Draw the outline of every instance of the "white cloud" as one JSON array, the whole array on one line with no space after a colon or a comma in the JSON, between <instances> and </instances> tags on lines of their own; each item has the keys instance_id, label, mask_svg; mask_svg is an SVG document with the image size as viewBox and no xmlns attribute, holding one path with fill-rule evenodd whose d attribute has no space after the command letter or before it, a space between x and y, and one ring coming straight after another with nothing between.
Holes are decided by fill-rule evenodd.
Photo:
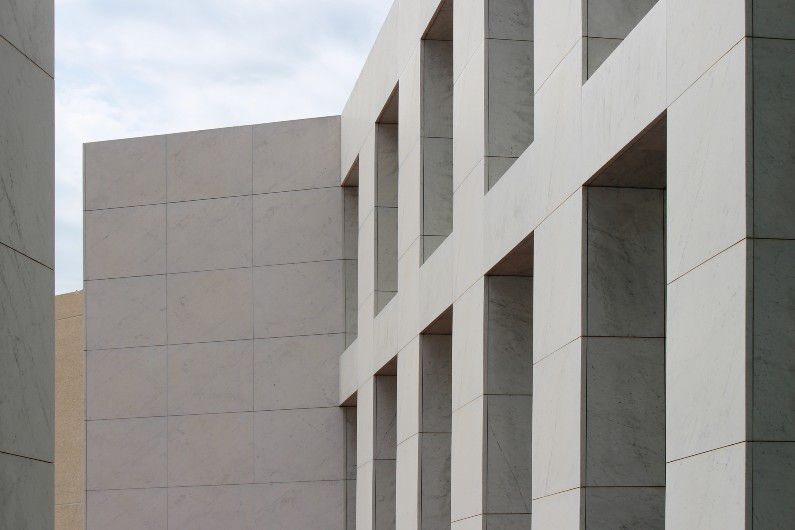
<instances>
[{"instance_id":1,"label":"white cloud","mask_svg":"<svg viewBox=\"0 0 795 530\"><path fill-rule=\"evenodd\" d=\"M336 114L340 113L393 0L123 0L56 0L56 294L82 288L82 143L94 141Z\"/></svg>"}]
</instances>

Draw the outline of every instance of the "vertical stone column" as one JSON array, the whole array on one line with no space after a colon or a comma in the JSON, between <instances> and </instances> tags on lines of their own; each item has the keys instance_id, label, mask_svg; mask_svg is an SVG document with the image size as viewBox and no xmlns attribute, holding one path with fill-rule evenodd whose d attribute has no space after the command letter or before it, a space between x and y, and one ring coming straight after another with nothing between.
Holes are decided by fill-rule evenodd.
<instances>
[{"instance_id":1,"label":"vertical stone column","mask_svg":"<svg viewBox=\"0 0 795 530\"><path fill-rule=\"evenodd\" d=\"M754 2L732 1L713 6L677 1L669 2L668 71L668 182L669 220L668 224L667 485L666 521L671 527L750 528L791 528L795 523L791 500L795 494L795 435L793 417L793 309L795 252L793 248L793 135L794 8L788 4L763 0ZM687 50L702 50L697 56Z\"/></svg>"}]
</instances>

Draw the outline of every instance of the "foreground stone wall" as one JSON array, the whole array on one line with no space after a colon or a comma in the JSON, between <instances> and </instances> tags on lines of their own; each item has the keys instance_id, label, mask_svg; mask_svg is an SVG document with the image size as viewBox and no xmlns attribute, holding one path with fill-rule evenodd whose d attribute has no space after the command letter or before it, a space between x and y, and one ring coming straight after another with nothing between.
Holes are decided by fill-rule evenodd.
<instances>
[{"instance_id":1,"label":"foreground stone wall","mask_svg":"<svg viewBox=\"0 0 795 530\"><path fill-rule=\"evenodd\" d=\"M53 4L51 0L11 0L0 3L0 528L53 528L53 348L54 234L53 221L54 199Z\"/></svg>"}]
</instances>

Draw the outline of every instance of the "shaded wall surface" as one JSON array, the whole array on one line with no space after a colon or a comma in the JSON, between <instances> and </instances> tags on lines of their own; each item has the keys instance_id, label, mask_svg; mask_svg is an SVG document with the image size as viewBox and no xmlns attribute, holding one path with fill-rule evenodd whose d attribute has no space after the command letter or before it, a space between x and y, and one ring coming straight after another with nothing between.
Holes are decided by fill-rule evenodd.
<instances>
[{"instance_id":1,"label":"shaded wall surface","mask_svg":"<svg viewBox=\"0 0 795 530\"><path fill-rule=\"evenodd\" d=\"M51 0L9 0L0 3L0 528L51 528L53 524L53 332L53 273L54 263L53 216L54 200L53 5Z\"/></svg>"},{"instance_id":2,"label":"shaded wall surface","mask_svg":"<svg viewBox=\"0 0 795 530\"><path fill-rule=\"evenodd\" d=\"M339 117L86 144L85 149L86 445L87 529L190 528L346 528L345 412L337 406L337 362L345 343L343 235L343 194L339 184Z\"/></svg>"},{"instance_id":3,"label":"shaded wall surface","mask_svg":"<svg viewBox=\"0 0 795 530\"><path fill-rule=\"evenodd\" d=\"M84 343L84 321L83 317L84 303L82 291L55 296L55 530L79 530L85 528L85 470Z\"/></svg>"}]
</instances>

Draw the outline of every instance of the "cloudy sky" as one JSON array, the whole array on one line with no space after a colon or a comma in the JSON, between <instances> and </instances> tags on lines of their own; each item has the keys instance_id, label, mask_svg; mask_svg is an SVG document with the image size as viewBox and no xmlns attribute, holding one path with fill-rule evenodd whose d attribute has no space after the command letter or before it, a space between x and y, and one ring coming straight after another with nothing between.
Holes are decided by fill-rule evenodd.
<instances>
[{"instance_id":1,"label":"cloudy sky","mask_svg":"<svg viewBox=\"0 0 795 530\"><path fill-rule=\"evenodd\" d=\"M56 208L56 294L82 289L82 143L93 141L320 116L340 113L393 0L55 0L56 18L55 110Z\"/></svg>"}]
</instances>

